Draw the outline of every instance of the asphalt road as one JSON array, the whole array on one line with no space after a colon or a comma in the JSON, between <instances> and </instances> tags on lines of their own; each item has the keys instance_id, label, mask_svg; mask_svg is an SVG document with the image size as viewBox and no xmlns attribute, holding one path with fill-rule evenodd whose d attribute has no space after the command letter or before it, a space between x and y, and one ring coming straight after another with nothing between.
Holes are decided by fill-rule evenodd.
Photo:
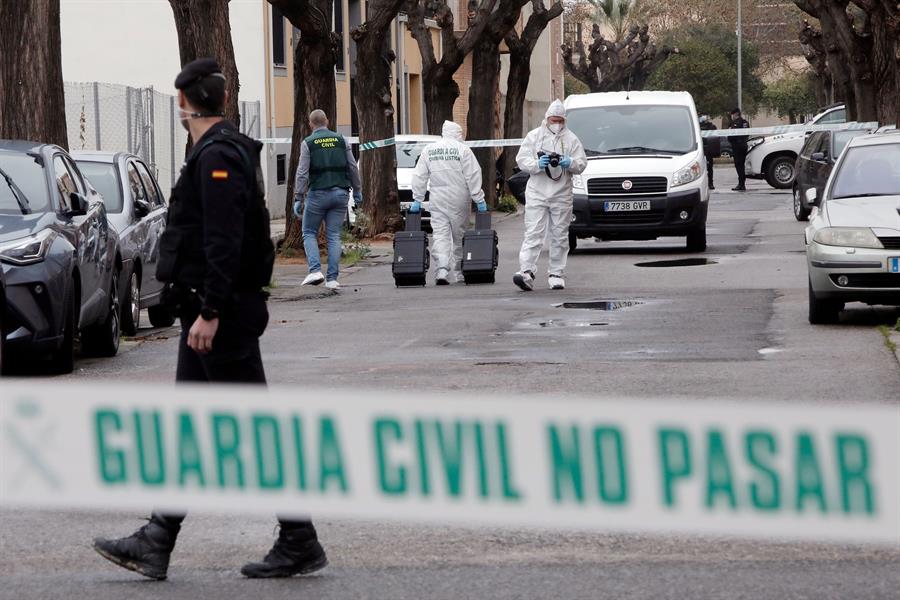
<instances>
[{"instance_id":1,"label":"asphalt road","mask_svg":"<svg viewBox=\"0 0 900 600\"><path fill-rule=\"evenodd\" d=\"M852 305L835 326L810 326L806 319L806 270L801 225L791 217L790 196L754 181L748 194L715 191L709 215L709 250L700 256L685 253L682 239L598 244L584 240L569 261L566 291L549 291L542 273L532 294L520 292L511 282L522 232L521 215L500 222L501 266L494 286L395 289L386 263L361 269L343 277L344 289L339 294L296 294L297 270L282 269L270 327L262 343L270 382L302 388L330 386L458 392L551 393L589 398L617 396L706 399L741 398L810 403L900 402L900 367L875 326L897 321L899 310ZM244 581L237 571L244 562L260 558L272 543L273 520L193 514L186 522L165 584L145 581L98 558L88 546L93 535L125 535L142 523L136 514L0 512L0 519L0 598L402 598L896 598L900 583L900 550L692 537L606 535L388 525L374 522L326 521L317 522L332 565L316 576L274 582ZM172 381L176 329L143 332L112 360L79 360L72 380ZM730 169L716 169L719 189L731 188L735 177ZM654 262L704 258L710 264L662 267ZM564 308L563 303L593 302L593 308Z\"/></svg>"}]
</instances>

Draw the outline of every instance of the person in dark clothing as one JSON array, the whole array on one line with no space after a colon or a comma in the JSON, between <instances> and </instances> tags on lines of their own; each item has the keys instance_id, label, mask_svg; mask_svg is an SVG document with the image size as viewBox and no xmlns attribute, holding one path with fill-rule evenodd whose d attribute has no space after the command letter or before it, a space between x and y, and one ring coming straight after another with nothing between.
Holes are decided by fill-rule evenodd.
<instances>
[{"instance_id":1,"label":"person in dark clothing","mask_svg":"<svg viewBox=\"0 0 900 600\"><path fill-rule=\"evenodd\" d=\"M268 323L265 288L270 282L274 259L259 159L261 144L242 135L222 114L226 98L224 77L214 59L202 58L187 64L176 79L182 123L194 141L170 200L167 227L161 241L157 277L171 286L170 297L176 297L182 328L178 352L176 382L267 384L258 342ZM153 512L148 523L130 536L120 539L95 538L93 548L104 558L147 577L163 581L166 577L170 557L185 514ZM247 577L285 577L313 572L326 566L327 558L311 521L280 518L280 536L262 562L245 565L241 571Z\"/></svg>"},{"instance_id":2,"label":"person in dark clothing","mask_svg":"<svg viewBox=\"0 0 900 600\"><path fill-rule=\"evenodd\" d=\"M732 189L735 191L745 191L745 162L748 151L748 142L749 136L745 135L728 136L731 144L734 163L738 178L738 185ZM742 129L749 128L749 123L742 116L739 108L736 108L731 111L731 120L730 129Z\"/></svg>"},{"instance_id":3,"label":"person in dark clothing","mask_svg":"<svg viewBox=\"0 0 900 600\"><path fill-rule=\"evenodd\" d=\"M709 190L714 190L714 159L721 155L721 138L717 137L703 137L703 147L707 165ZM717 129L707 115L701 115L699 119L699 125L701 130L715 130Z\"/></svg>"}]
</instances>

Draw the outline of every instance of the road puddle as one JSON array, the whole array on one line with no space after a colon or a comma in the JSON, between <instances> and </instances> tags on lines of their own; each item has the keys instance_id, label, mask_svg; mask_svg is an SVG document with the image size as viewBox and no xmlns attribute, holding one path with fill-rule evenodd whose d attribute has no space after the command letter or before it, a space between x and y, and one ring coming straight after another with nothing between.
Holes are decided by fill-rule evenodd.
<instances>
[{"instance_id":1,"label":"road puddle","mask_svg":"<svg viewBox=\"0 0 900 600\"><path fill-rule=\"evenodd\" d=\"M596 310L607 311L613 311L640 305L645 303L639 300L601 300L599 301L571 302L566 302L554 305L556 308Z\"/></svg>"},{"instance_id":2,"label":"road puddle","mask_svg":"<svg viewBox=\"0 0 900 600\"><path fill-rule=\"evenodd\" d=\"M559 320L554 320L550 320L538 323L539 327L545 328L556 327L599 327L608 325L608 323L602 322L587 322L581 321Z\"/></svg>"},{"instance_id":3,"label":"road puddle","mask_svg":"<svg viewBox=\"0 0 900 600\"><path fill-rule=\"evenodd\" d=\"M663 268L668 267L677 267L696 266L713 265L718 264L718 261L704 258L688 258L686 259L679 259L655 261L635 263L635 266L642 267L659 267Z\"/></svg>"}]
</instances>

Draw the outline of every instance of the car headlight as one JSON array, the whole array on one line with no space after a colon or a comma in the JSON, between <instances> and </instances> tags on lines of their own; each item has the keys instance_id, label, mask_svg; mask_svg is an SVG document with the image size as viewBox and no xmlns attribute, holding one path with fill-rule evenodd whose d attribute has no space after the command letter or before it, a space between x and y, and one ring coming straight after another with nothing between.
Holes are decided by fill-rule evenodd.
<instances>
[{"instance_id":1,"label":"car headlight","mask_svg":"<svg viewBox=\"0 0 900 600\"><path fill-rule=\"evenodd\" d=\"M865 248L876 249L883 249L883 245L871 229L867 228L833 227L827 227L817 231L814 236L814 241L823 245L845 247Z\"/></svg>"},{"instance_id":2,"label":"car headlight","mask_svg":"<svg viewBox=\"0 0 900 600\"><path fill-rule=\"evenodd\" d=\"M578 190L585 190L584 177L580 174L575 174L572 178L573 189Z\"/></svg>"},{"instance_id":3,"label":"car headlight","mask_svg":"<svg viewBox=\"0 0 900 600\"><path fill-rule=\"evenodd\" d=\"M757 139L752 139L748 141L747 145L748 149L748 153L754 148L763 143L764 139L762 138L755 138Z\"/></svg>"},{"instance_id":4,"label":"car headlight","mask_svg":"<svg viewBox=\"0 0 900 600\"><path fill-rule=\"evenodd\" d=\"M701 177L702 170L701 166L699 162L695 162L688 166L676 172L673 178L672 188L682 185L693 182Z\"/></svg>"},{"instance_id":5,"label":"car headlight","mask_svg":"<svg viewBox=\"0 0 900 600\"><path fill-rule=\"evenodd\" d=\"M58 235L54 230L47 229L33 235L0 244L0 260L9 264L22 266L37 263L45 259L50 247Z\"/></svg>"}]
</instances>

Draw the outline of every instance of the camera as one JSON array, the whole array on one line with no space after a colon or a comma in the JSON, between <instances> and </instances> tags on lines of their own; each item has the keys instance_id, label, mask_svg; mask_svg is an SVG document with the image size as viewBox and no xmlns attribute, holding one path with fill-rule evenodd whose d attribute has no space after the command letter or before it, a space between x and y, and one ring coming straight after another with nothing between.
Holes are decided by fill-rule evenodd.
<instances>
[{"instance_id":1,"label":"camera","mask_svg":"<svg viewBox=\"0 0 900 600\"><path fill-rule=\"evenodd\" d=\"M555 168L559 166L560 161L561 157L558 153L553 152L548 155L549 156L550 166ZM539 158L547 154L542 151L538 151L538 156Z\"/></svg>"}]
</instances>

